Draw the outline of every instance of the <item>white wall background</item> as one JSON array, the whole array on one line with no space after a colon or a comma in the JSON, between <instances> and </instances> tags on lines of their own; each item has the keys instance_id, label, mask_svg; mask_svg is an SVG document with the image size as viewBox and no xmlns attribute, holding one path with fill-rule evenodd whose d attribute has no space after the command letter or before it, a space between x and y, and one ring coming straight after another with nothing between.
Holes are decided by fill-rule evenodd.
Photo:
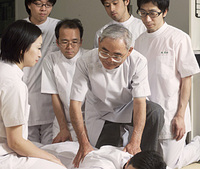
<instances>
[{"instance_id":1,"label":"white wall background","mask_svg":"<svg viewBox=\"0 0 200 169\"><path fill-rule=\"evenodd\" d=\"M51 16L59 19L70 18L78 18L81 20L84 27L83 46L84 47L89 49L93 47L93 41L95 34L95 33L99 28L105 24L110 21L110 19L107 15L103 6L100 1L101 0L57 0L57 2L54 7L52 11ZM181 29L187 33L189 33L189 0L171 0L170 5L170 9L168 14L166 18L167 23L177 27ZM15 0L16 2L16 19L22 19L27 16L24 5L24 0ZM137 5L136 0L132 0L131 2L133 15L137 17L136 11L137 9Z\"/></svg>"}]
</instances>

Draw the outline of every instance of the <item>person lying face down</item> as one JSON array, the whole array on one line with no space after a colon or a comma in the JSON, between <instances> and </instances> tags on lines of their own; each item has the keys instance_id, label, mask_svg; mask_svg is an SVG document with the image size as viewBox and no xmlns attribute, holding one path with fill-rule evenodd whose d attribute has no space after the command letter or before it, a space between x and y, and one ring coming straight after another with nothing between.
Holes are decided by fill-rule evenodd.
<instances>
[{"instance_id":1,"label":"person lying face down","mask_svg":"<svg viewBox=\"0 0 200 169\"><path fill-rule=\"evenodd\" d=\"M106 145L107 146L103 146L99 149L96 149L93 151L87 154L82 162L80 162L79 169L89 169L87 168L96 169L145 169L169 169L166 164L163 160L162 156L158 153L154 151L144 151L140 152L133 156L127 152L122 151L122 148ZM71 163L71 165L67 166L68 169L74 169L74 167Z\"/></svg>"}]
</instances>

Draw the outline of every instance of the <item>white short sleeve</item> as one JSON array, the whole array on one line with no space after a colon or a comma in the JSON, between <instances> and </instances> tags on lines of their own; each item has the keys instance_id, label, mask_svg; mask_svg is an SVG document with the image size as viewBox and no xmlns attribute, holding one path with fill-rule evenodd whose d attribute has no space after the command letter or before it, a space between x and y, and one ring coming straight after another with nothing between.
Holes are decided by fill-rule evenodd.
<instances>
[{"instance_id":1,"label":"white short sleeve","mask_svg":"<svg viewBox=\"0 0 200 169\"><path fill-rule=\"evenodd\" d=\"M1 103L2 107L1 110L1 114L5 127L10 127L20 125L22 125L26 123L26 95L28 92L26 86L21 83L17 82L14 82L13 85L10 86L3 90L2 94L1 95Z\"/></svg>"},{"instance_id":2,"label":"white short sleeve","mask_svg":"<svg viewBox=\"0 0 200 169\"><path fill-rule=\"evenodd\" d=\"M84 57L82 57L78 59L76 65L75 73L73 78L73 82L72 85L70 99L73 100L80 101L84 101L86 93L87 93L88 89L89 79L87 75L87 70L86 63L84 63L83 58Z\"/></svg>"},{"instance_id":3,"label":"white short sleeve","mask_svg":"<svg viewBox=\"0 0 200 169\"><path fill-rule=\"evenodd\" d=\"M178 70L182 78L195 74L199 72L199 67L194 54L189 36L184 33L185 36L182 37L180 42L177 47L177 52L176 56L178 56L177 60L178 66L177 64Z\"/></svg>"},{"instance_id":4,"label":"white short sleeve","mask_svg":"<svg viewBox=\"0 0 200 169\"><path fill-rule=\"evenodd\" d=\"M58 94L58 91L57 90L55 76L53 70L53 61L51 57L51 54L47 55L43 62L42 72L41 89L41 93L54 94Z\"/></svg>"}]
</instances>

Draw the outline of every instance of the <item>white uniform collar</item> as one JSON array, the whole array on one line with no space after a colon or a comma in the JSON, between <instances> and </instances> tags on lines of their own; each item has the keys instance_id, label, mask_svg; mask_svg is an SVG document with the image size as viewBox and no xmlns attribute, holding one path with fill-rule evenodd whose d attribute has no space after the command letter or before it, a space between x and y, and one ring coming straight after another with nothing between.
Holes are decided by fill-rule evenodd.
<instances>
[{"instance_id":1,"label":"white uniform collar","mask_svg":"<svg viewBox=\"0 0 200 169\"><path fill-rule=\"evenodd\" d=\"M118 22L113 20L114 24L121 24L125 26L125 25L129 25L132 21L133 23L133 20L135 19L132 14L129 19L123 22Z\"/></svg>"},{"instance_id":2,"label":"white uniform collar","mask_svg":"<svg viewBox=\"0 0 200 169\"><path fill-rule=\"evenodd\" d=\"M62 56L63 60L63 61L67 62L71 65L75 64L77 60L81 55L82 51L82 48L79 48L79 51L77 53L73 58L69 59L68 59L63 55L61 51L59 51L60 53L63 57Z\"/></svg>"},{"instance_id":3,"label":"white uniform collar","mask_svg":"<svg viewBox=\"0 0 200 169\"><path fill-rule=\"evenodd\" d=\"M148 37L152 37L160 35L162 32L163 34L163 30L164 32L167 27L169 25L165 22L158 30L152 33L150 33L146 32L146 33Z\"/></svg>"},{"instance_id":4,"label":"white uniform collar","mask_svg":"<svg viewBox=\"0 0 200 169\"><path fill-rule=\"evenodd\" d=\"M111 73L110 74L114 73L118 70L121 65L118 67L114 69L107 69L105 68L99 58L99 61L103 70L107 73ZM122 64L123 64L123 63L122 62Z\"/></svg>"},{"instance_id":5,"label":"white uniform collar","mask_svg":"<svg viewBox=\"0 0 200 169\"><path fill-rule=\"evenodd\" d=\"M12 65L14 69L16 69L17 74L21 79L23 77L24 73L16 64L14 64Z\"/></svg>"},{"instance_id":6,"label":"white uniform collar","mask_svg":"<svg viewBox=\"0 0 200 169\"><path fill-rule=\"evenodd\" d=\"M49 21L49 17L47 17L47 20L43 23L39 25L35 25L37 26L41 29L47 25ZM29 16L27 19L28 22L31 22Z\"/></svg>"}]
</instances>

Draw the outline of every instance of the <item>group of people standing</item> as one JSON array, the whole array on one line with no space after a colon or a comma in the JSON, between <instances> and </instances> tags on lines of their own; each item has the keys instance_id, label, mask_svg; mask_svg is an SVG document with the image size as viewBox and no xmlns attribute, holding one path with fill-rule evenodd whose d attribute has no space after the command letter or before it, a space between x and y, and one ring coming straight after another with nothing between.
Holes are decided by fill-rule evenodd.
<instances>
[{"instance_id":1,"label":"group of people standing","mask_svg":"<svg viewBox=\"0 0 200 169\"><path fill-rule=\"evenodd\" d=\"M123 151L135 155L142 151L158 151L168 166L172 168L180 168L200 159L200 136L196 136L190 143L186 145L186 135L191 131L189 102L192 75L199 73L199 67L193 52L189 36L181 30L167 24L164 19L167 15L169 8L169 0L137 0L137 13L141 19L137 19L129 13L130 0L100 0L112 21L97 31L94 40L94 49L86 50L81 47L84 30L80 19L66 19L60 20L48 17L57 0L25 0L26 11L30 17L17 21L8 27L2 37L1 45L0 88L0 143L2 151L0 155L0 164L7 168L17 165L38 168L42 165L49 168L65 168L58 158L36 147L32 142L44 144L58 143L70 140L79 142L79 150L73 162L75 167L79 167L81 161L92 151L105 145L111 145L117 147L124 147Z\"/></svg>"}]
</instances>

